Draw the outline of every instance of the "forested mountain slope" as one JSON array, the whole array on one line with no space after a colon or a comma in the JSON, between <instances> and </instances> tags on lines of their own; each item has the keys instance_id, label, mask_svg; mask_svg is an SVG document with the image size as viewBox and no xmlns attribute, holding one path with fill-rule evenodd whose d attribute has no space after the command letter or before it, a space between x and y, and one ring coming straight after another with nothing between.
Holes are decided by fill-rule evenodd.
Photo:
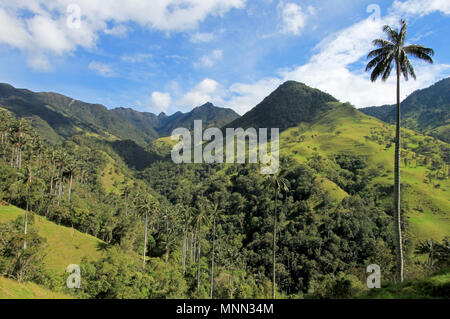
<instances>
[{"instance_id":1,"label":"forested mountain slope","mask_svg":"<svg viewBox=\"0 0 450 319\"><path fill-rule=\"evenodd\" d=\"M436 137L450 144L450 77L436 83L428 88L416 91L407 97L401 104L402 126L409 128L418 132ZM396 105L385 105L387 106L362 108L360 111L368 115L376 117L383 121L391 124L395 123L396 113Z\"/></svg>"}]
</instances>

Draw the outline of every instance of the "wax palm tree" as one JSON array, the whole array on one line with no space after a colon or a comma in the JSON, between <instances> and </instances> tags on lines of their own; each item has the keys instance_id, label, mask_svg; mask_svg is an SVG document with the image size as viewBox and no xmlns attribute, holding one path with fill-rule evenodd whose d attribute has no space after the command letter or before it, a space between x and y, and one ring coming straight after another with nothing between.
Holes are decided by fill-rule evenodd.
<instances>
[{"instance_id":1,"label":"wax palm tree","mask_svg":"<svg viewBox=\"0 0 450 319\"><path fill-rule=\"evenodd\" d=\"M145 268L147 249L147 235L148 231L149 213L152 212L156 212L157 208L157 204L154 198L150 195L145 193L142 193L137 196L137 200L136 207L139 214L145 216L145 221L144 240L143 263L143 268Z\"/></svg>"},{"instance_id":2,"label":"wax palm tree","mask_svg":"<svg viewBox=\"0 0 450 319\"><path fill-rule=\"evenodd\" d=\"M416 248L415 253L421 255L428 255L428 266L431 267L433 266L435 254L436 254L436 248L440 245L432 240L426 240L424 241L419 243Z\"/></svg>"},{"instance_id":3,"label":"wax palm tree","mask_svg":"<svg viewBox=\"0 0 450 319\"><path fill-rule=\"evenodd\" d=\"M22 152L23 148L26 143L25 134L30 131L30 128L27 121L24 119L20 119L14 123L12 127L13 133L14 135L12 136L16 149L16 163L15 167L19 169L21 169L22 165Z\"/></svg>"},{"instance_id":4,"label":"wax palm tree","mask_svg":"<svg viewBox=\"0 0 450 319\"><path fill-rule=\"evenodd\" d=\"M401 30L393 29L389 26L384 26L383 30L386 34L388 39L377 39L373 41L373 45L377 48L369 53L368 59L372 59L366 67L366 71L372 70L371 77L371 81L374 82L380 77L384 82L388 79L395 66L397 79L397 101L396 124L395 154L394 173L394 202L395 224L397 259L397 275L399 280L403 281L404 276L403 271L403 250L401 226L401 207L400 174L400 84L401 76L408 80L410 76L416 79L416 75L412 65L409 60L409 56L417 58L429 63L433 63L431 56L435 55L433 50L417 44L409 45L405 45L407 33L407 24L405 20L401 20Z\"/></svg>"},{"instance_id":5,"label":"wax palm tree","mask_svg":"<svg viewBox=\"0 0 450 319\"><path fill-rule=\"evenodd\" d=\"M72 186L73 182L73 178L76 173L78 169L80 164L76 159L72 157L68 157L66 165L66 169L69 175L69 181L68 198L68 202L70 205L71 198Z\"/></svg>"},{"instance_id":6,"label":"wax palm tree","mask_svg":"<svg viewBox=\"0 0 450 319\"><path fill-rule=\"evenodd\" d=\"M280 192L289 192L288 183L286 179L284 178L282 173L278 173L276 174L267 176L265 182L268 187L274 191L275 201L274 213L273 218L273 251L272 260L273 266L272 298L275 299L276 297L276 243L277 223L278 215L277 217L278 196Z\"/></svg>"},{"instance_id":7,"label":"wax palm tree","mask_svg":"<svg viewBox=\"0 0 450 319\"><path fill-rule=\"evenodd\" d=\"M23 249L25 250L27 247L27 243L26 238L28 227L28 218L30 206L30 193L35 173L33 169L30 165L27 165L24 173L20 172L19 173L18 175L19 179L19 183L22 183L25 187L25 194L24 194L26 205L25 215L24 222L24 240Z\"/></svg>"},{"instance_id":8,"label":"wax palm tree","mask_svg":"<svg viewBox=\"0 0 450 319\"><path fill-rule=\"evenodd\" d=\"M207 214L207 199L203 197L200 197L197 203L197 208L195 212L194 220L193 221L196 228L197 236L197 245L198 243L197 250L197 293L201 292L200 291L200 284L201 262L201 240L202 226L206 225L209 222Z\"/></svg>"},{"instance_id":9,"label":"wax palm tree","mask_svg":"<svg viewBox=\"0 0 450 319\"><path fill-rule=\"evenodd\" d=\"M222 210L219 207L219 206L218 202L214 202L214 204L210 207L212 214L213 226L212 247L211 268L211 279L210 292L210 296L211 300L213 298L214 284L214 278L215 258L215 252L216 232L216 228L218 220L217 220Z\"/></svg>"},{"instance_id":10,"label":"wax palm tree","mask_svg":"<svg viewBox=\"0 0 450 319\"><path fill-rule=\"evenodd\" d=\"M130 185L126 184L125 184L123 188L122 192L120 195L123 200L123 201L125 208L125 216L128 216L129 204L129 199L132 192L132 188Z\"/></svg>"}]
</instances>

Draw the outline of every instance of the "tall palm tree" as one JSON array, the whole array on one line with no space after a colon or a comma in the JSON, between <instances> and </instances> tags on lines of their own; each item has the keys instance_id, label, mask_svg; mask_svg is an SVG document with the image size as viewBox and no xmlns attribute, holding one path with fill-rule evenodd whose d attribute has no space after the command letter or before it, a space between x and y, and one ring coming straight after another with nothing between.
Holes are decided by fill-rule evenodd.
<instances>
[{"instance_id":1,"label":"tall palm tree","mask_svg":"<svg viewBox=\"0 0 450 319\"><path fill-rule=\"evenodd\" d=\"M74 175L77 173L78 168L80 164L76 159L72 157L68 157L68 159L66 165L66 169L69 175L69 180L68 197L68 201L70 205L73 180Z\"/></svg>"},{"instance_id":2,"label":"tall palm tree","mask_svg":"<svg viewBox=\"0 0 450 319\"><path fill-rule=\"evenodd\" d=\"M26 206L24 222L24 240L23 249L25 250L27 247L27 243L26 238L28 227L28 217L30 206L30 193L33 182L34 175L35 175L34 171L30 165L27 165L25 174L23 173L19 173L20 182L25 186L25 195Z\"/></svg>"},{"instance_id":3,"label":"tall palm tree","mask_svg":"<svg viewBox=\"0 0 450 319\"><path fill-rule=\"evenodd\" d=\"M155 211L157 209L156 202L152 196L144 193L137 196L137 202L136 207L139 213L140 214L145 216L145 221L144 240L143 263L143 268L145 268L147 249L147 239L149 216L148 216L151 211Z\"/></svg>"},{"instance_id":4,"label":"tall palm tree","mask_svg":"<svg viewBox=\"0 0 450 319\"><path fill-rule=\"evenodd\" d=\"M403 268L403 250L401 226L401 202L400 179L400 88L401 75L408 81L410 75L416 80L416 75L412 65L409 60L409 56L417 58L429 63L434 63L431 57L435 54L433 50L417 44L405 45L407 33L407 23L402 18L401 23L401 30L393 29L387 25L383 27L383 31L387 34L387 40L383 39L377 39L372 42L376 48L368 54L368 59L372 59L366 67L366 71L372 70L371 77L371 81L374 82L381 76L382 81L386 81L389 77L393 68L395 67L397 79L397 101L396 124L395 154L394 173L394 208L397 260L397 276L401 283L404 277Z\"/></svg>"},{"instance_id":5,"label":"tall palm tree","mask_svg":"<svg viewBox=\"0 0 450 319\"><path fill-rule=\"evenodd\" d=\"M210 292L210 296L211 300L213 298L214 284L214 278L215 258L215 252L216 232L217 220L218 216L221 211L217 202L216 202L212 205L211 210L212 210L213 228L212 247L211 268L211 277Z\"/></svg>"},{"instance_id":6,"label":"tall palm tree","mask_svg":"<svg viewBox=\"0 0 450 319\"><path fill-rule=\"evenodd\" d=\"M273 189L275 194L275 203L273 219L273 252L272 259L273 267L272 272L273 277L272 288L272 298L275 299L276 297L276 244L277 222L278 217L277 214L278 198L278 194L283 191L287 193L289 190L286 179L282 177L282 173L277 173L279 174L269 175L266 180L266 185Z\"/></svg>"},{"instance_id":7,"label":"tall palm tree","mask_svg":"<svg viewBox=\"0 0 450 319\"><path fill-rule=\"evenodd\" d=\"M200 291L200 285L201 263L201 251L202 227L209 222L207 214L207 201L204 197L200 197L197 203L197 208L195 212L194 220L193 221L196 228L197 236L197 293L201 292Z\"/></svg>"}]
</instances>

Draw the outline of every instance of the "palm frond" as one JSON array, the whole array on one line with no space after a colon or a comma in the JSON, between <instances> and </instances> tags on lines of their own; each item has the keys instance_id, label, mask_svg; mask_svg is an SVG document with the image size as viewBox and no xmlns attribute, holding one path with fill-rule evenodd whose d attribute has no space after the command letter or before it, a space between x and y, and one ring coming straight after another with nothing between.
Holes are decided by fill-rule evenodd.
<instances>
[{"instance_id":1,"label":"palm frond","mask_svg":"<svg viewBox=\"0 0 450 319\"><path fill-rule=\"evenodd\" d=\"M390 41L383 39L376 39L371 43L376 47L380 48L389 47L394 47L394 43Z\"/></svg>"},{"instance_id":2,"label":"palm frond","mask_svg":"<svg viewBox=\"0 0 450 319\"><path fill-rule=\"evenodd\" d=\"M385 63L385 70L382 77L382 81L385 82L389 78L391 71L393 67L392 66L392 62L394 58L394 57L393 53L390 57L388 57L386 62Z\"/></svg>"},{"instance_id":3,"label":"palm frond","mask_svg":"<svg viewBox=\"0 0 450 319\"><path fill-rule=\"evenodd\" d=\"M403 46L404 43L407 36L407 24L405 20L403 18L400 23L401 25L401 29L399 35L399 43L398 41L399 46Z\"/></svg>"},{"instance_id":4,"label":"palm frond","mask_svg":"<svg viewBox=\"0 0 450 319\"><path fill-rule=\"evenodd\" d=\"M367 57L368 59L371 58L382 55L386 55L387 54L395 48L394 46L387 46L385 47L381 47L383 48L376 49L370 52Z\"/></svg>"},{"instance_id":5,"label":"palm frond","mask_svg":"<svg viewBox=\"0 0 450 319\"><path fill-rule=\"evenodd\" d=\"M425 61L429 63L433 63L432 55L433 57L434 55L434 50L430 48L427 48L423 46L415 44L404 47L404 50L406 53L417 58Z\"/></svg>"},{"instance_id":6,"label":"palm frond","mask_svg":"<svg viewBox=\"0 0 450 319\"><path fill-rule=\"evenodd\" d=\"M398 32L397 30L393 30L389 25L385 25L383 28L383 30L387 35L389 40L393 43L398 43Z\"/></svg>"},{"instance_id":7,"label":"palm frond","mask_svg":"<svg viewBox=\"0 0 450 319\"><path fill-rule=\"evenodd\" d=\"M406 81L408 81L410 75L415 79L416 79L416 75L415 74L414 69L409 60L407 54L403 49L401 52L401 53L399 61L401 69L401 71Z\"/></svg>"},{"instance_id":8,"label":"palm frond","mask_svg":"<svg viewBox=\"0 0 450 319\"><path fill-rule=\"evenodd\" d=\"M371 81L374 82L384 73L386 68L383 64L384 63L378 63L375 67L371 74Z\"/></svg>"}]
</instances>

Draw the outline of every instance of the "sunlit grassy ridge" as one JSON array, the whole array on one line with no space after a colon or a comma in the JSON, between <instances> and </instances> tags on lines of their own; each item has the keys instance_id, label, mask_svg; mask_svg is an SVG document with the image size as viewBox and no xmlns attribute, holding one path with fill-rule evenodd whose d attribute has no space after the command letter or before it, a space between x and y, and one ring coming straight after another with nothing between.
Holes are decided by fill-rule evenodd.
<instances>
[{"instance_id":1,"label":"sunlit grassy ridge","mask_svg":"<svg viewBox=\"0 0 450 319\"><path fill-rule=\"evenodd\" d=\"M374 130L393 132L394 127L361 113L349 105L334 103L334 108L311 124L303 124L285 131L281 134L280 149L283 155L294 158L299 162L304 163L314 154L329 157L341 153L350 154L364 157L368 169L377 169L381 174L371 182L388 186L393 184L393 169L394 147L377 143L369 138ZM426 181L426 167L414 165L406 167L402 161L401 170L401 175L403 187L403 201L410 224L410 235L414 242L430 238L440 240L444 237L450 235L450 183L448 179L439 181L439 187ZM410 149L417 146L421 142L427 138L410 130L404 130L404 141ZM337 186L329 187L330 192L337 194L344 192ZM391 196L385 199L386 205L391 201ZM439 141L435 142L439 145L443 143Z\"/></svg>"},{"instance_id":2,"label":"sunlit grassy ridge","mask_svg":"<svg viewBox=\"0 0 450 319\"><path fill-rule=\"evenodd\" d=\"M24 283L19 283L14 280L5 278L0 276L0 299L72 299L75 297L61 293L57 293L30 282Z\"/></svg>"},{"instance_id":3,"label":"sunlit grassy ridge","mask_svg":"<svg viewBox=\"0 0 450 319\"><path fill-rule=\"evenodd\" d=\"M104 168L100 174L100 180L105 191L108 193L112 192L118 195L120 194L120 190L118 186L124 181L125 177L122 173L116 162L112 157L105 153L104 154L107 162Z\"/></svg>"},{"instance_id":4,"label":"sunlit grassy ridge","mask_svg":"<svg viewBox=\"0 0 450 319\"><path fill-rule=\"evenodd\" d=\"M350 105L337 102L330 102L330 110L320 115L309 123L301 123L296 126L282 132L280 138L280 152L281 156L295 159L298 163L306 163L315 153L328 159L339 154L348 154L363 157L368 170L372 169L378 172L378 176L372 179L371 184L384 186L388 190L393 184L394 144L389 142L379 142L374 139L374 135L380 134L388 140L394 137L394 126L385 123L375 118L365 115ZM450 183L448 179L431 182L427 182L427 168L411 160L407 167L402 160L401 166L402 192L403 206L406 211L409 222L409 236L414 244L421 240L432 238L439 241L450 234ZM417 156L413 150L421 144L427 145L430 138L405 128L402 132L402 143L409 148L403 151L406 158ZM331 199L339 201L349 195L335 183L325 174L321 174L316 182L326 191L330 194ZM151 144L158 149L163 156L170 156L170 151L175 142L168 137L158 139ZM392 202L392 197L388 194L380 204L388 208ZM440 146L446 143L433 139L433 144ZM443 153L434 149L432 153Z\"/></svg>"},{"instance_id":5,"label":"sunlit grassy ridge","mask_svg":"<svg viewBox=\"0 0 450 319\"><path fill-rule=\"evenodd\" d=\"M47 240L47 245L45 263L48 268L62 274L69 264L80 264L84 256L89 260L97 260L101 255L100 249L102 241L92 236L80 232L69 227L57 225L47 220L41 216L35 215L34 227L38 229L38 234ZM20 216L25 216L23 210L13 206L0 206L0 223L3 223L15 220Z\"/></svg>"},{"instance_id":6,"label":"sunlit grassy ridge","mask_svg":"<svg viewBox=\"0 0 450 319\"><path fill-rule=\"evenodd\" d=\"M442 299L450 299L450 272L443 272L443 273L424 278L410 280L402 284L390 284L379 289L373 289L366 295L362 298L381 299L431 299L435 298Z\"/></svg>"}]
</instances>

